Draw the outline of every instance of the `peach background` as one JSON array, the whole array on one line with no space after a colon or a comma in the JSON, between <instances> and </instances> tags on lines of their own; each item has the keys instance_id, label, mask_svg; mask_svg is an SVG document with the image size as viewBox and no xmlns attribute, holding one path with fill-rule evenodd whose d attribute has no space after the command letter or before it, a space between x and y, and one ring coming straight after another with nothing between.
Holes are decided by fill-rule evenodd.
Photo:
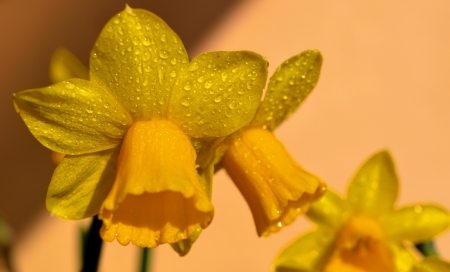
<instances>
[{"instance_id":1,"label":"peach background","mask_svg":"<svg viewBox=\"0 0 450 272\"><path fill-rule=\"evenodd\" d=\"M320 49L324 56L324 65L318 86L303 105L276 133L297 160L306 168L320 176L339 192L344 193L348 181L363 161L379 149L388 148L394 157L401 183L398 205L422 202L435 202L449 209L450 153L450 75L450 1L381 0L375 1L275 0L217 1L212 4L207 0L185 2L181 0L162 4L155 1L127 1L133 7L146 7L160 15L179 33L192 57L204 51L223 50L252 50L266 56L270 63L270 74L283 60L306 49ZM48 152L33 139L12 107L12 93L29 88L48 85L48 61L53 50L60 45L66 46L87 63L89 51L99 31L108 18L123 8L125 2L101 0L89 5L86 1L32 0L10 1L0 0L1 61L0 66L0 124L2 128L0 135L0 215L10 222L15 232L14 263L18 271L78 271L77 236L79 226L88 222L65 221L49 216L44 207L45 192L54 167L48 158ZM223 170L215 178L213 202L217 211L213 223L203 234L187 257L179 258L167 244L154 250L154 271L268 271L271 261L282 246L312 226L304 217L271 238L257 238L250 213L243 199ZM105 243L100 271L137 271L138 250L133 246L124 247ZM450 259L450 232L437 239L439 250L445 259Z\"/></svg>"}]
</instances>

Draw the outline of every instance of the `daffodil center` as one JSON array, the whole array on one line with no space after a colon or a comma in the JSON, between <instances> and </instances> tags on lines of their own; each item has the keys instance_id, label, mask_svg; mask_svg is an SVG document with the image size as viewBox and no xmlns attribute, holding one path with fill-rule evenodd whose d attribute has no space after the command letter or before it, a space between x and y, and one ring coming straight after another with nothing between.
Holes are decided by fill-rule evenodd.
<instances>
[{"instance_id":1,"label":"daffodil center","mask_svg":"<svg viewBox=\"0 0 450 272\"><path fill-rule=\"evenodd\" d=\"M342 229L339 233L335 242L335 250L326 268L325 272L333 272L337 271L344 272L360 272L365 271L369 272L384 271L394 271L394 267L392 257L392 253L385 241L383 232L377 221L369 217L361 216L356 216L351 219Z\"/></svg>"}]
</instances>

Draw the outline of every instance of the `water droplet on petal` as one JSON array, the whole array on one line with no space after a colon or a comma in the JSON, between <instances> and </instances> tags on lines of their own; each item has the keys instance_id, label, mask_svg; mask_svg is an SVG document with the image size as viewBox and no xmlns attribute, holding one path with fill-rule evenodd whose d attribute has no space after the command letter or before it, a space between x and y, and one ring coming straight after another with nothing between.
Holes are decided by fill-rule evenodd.
<instances>
[{"instance_id":1,"label":"water droplet on petal","mask_svg":"<svg viewBox=\"0 0 450 272\"><path fill-rule=\"evenodd\" d=\"M219 102L222 101L222 96L218 96L213 100L217 103Z\"/></svg>"}]
</instances>

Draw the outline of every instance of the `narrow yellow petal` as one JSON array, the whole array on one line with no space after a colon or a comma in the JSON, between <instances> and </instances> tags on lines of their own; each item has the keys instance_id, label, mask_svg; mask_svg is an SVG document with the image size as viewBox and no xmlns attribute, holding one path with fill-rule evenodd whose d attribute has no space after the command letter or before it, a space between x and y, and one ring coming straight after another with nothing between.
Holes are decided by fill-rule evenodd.
<instances>
[{"instance_id":1,"label":"narrow yellow petal","mask_svg":"<svg viewBox=\"0 0 450 272\"><path fill-rule=\"evenodd\" d=\"M56 50L53 54L50 61L50 79L52 83L56 83L73 78L78 78L88 80L89 78L89 71L79 59L73 55L70 51L65 48L61 47Z\"/></svg>"},{"instance_id":2,"label":"narrow yellow petal","mask_svg":"<svg viewBox=\"0 0 450 272\"><path fill-rule=\"evenodd\" d=\"M122 144L120 152L116 179L112 188L102 207L99 217L104 222L101 232L102 238L107 241L118 240L123 246L131 242L140 247L155 247L162 243L174 243L187 238L194 234L199 227L205 229L210 223L213 216L213 207L208 197L201 186L195 167L196 154L188 138L176 125L166 120L136 121L128 131Z\"/></svg>"},{"instance_id":3,"label":"narrow yellow petal","mask_svg":"<svg viewBox=\"0 0 450 272\"><path fill-rule=\"evenodd\" d=\"M176 33L160 18L151 12L140 9L133 9L127 6L125 10L114 16L104 27L92 51L90 59L90 76L91 80L108 89L120 100L125 108L130 111L133 119L137 120L146 117L165 116L173 86L176 81L182 67L188 64L188 57L182 42Z\"/></svg>"},{"instance_id":4,"label":"narrow yellow petal","mask_svg":"<svg viewBox=\"0 0 450 272\"><path fill-rule=\"evenodd\" d=\"M238 130L252 120L261 101L262 92L266 83L268 62L261 56L253 52L243 51L236 52L211 52L202 54L194 59L187 68L182 71L179 81L174 87L169 107L168 117L188 134L192 137L215 137L226 136Z\"/></svg>"},{"instance_id":5,"label":"narrow yellow petal","mask_svg":"<svg viewBox=\"0 0 450 272\"><path fill-rule=\"evenodd\" d=\"M32 134L42 144L51 150L66 154L76 155L111 149L119 145L132 121L129 115L111 94L107 92L97 85L85 80L77 79L71 79L45 88L23 91L14 95L14 102L17 110Z\"/></svg>"},{"instance_id":6,"label":"narrow yellow petal","mask_svg":"<svg viewBox=\"0 0 450 272\"><path fill-rule=\"evenodd\" d=\"M447 262L438 258L433 257L430 257L423 259L418 266L411 270L410 272L450 272L450 263Z\"/></svg>"},{"instance_id":7,"label":"narrow yellow petal","mask_svg":"<svg viewBox=\"0 0 450 272\"><path fill-rule=\"evenodd\" d=\"M398 193L398 179L396 173L394 163L388 151L381 151L370 158L359 170L351 182L348 189L347 199L357 213L369 214L373 216L377 216L387 212L392 211L394 202L396 201Z\"/></svg>"},{"instance_id":8,"label":"narrow yellow petal","mask_svg":"<svg viewBox=\"0 0 450 272\"><path fill-rule=\"evenodd\" d=\"M307 50L287 60L280 65L270 79L265 98L257 112L251 126L256 127L261 127L265 126L272 131L282 122L293 113L315 87L318 81L323 58L320 52L316 50Z\"/></svg>"},{"instance_id":9,"label":"narrow yellow petal","mask_svg":"<svg viewBox=\"0 0 450 272\"><path fill-rule=\"evenodd\" d=\"M327 190L323 196L317 201L313 203L307 213L307 216L314 222L319 225L327 226L333 229L337 229L341 228L343 224L347 221L352 214L349 204L345 201L341 199L338 195L331 190Z\"/></svg>"},{"instance_id":10,"label":"narrow yellow petal","mask_svg":"<svg viewBox=\"0 0 450 272\"><path fill-rule=\"evenodd\" d=\"M419 204L406 207L389 214L387 218L381 222L385 232L389 239L396 241L400 241L407 240L414 243L426 242L432 240L437 235L441 234L450 224L450 214L444 209L435 205L428 205Z\"/></svg>"},{"instance_id":11,"label":"narrow yellow petal","mask_svg":"<svg viewBox=\"0 0 450 272\"><path fill-rule=\"evenodd\" d=\"M277 257L272 265L272 272L301 272L322 271L325 264L328 260L332 251L333 241L334 243L335 234L328 229L320 228L318 230L302 235L293 242L283 249Z\"/></svg>"},{"instance_id":12,"label":"narrow yellow petal","mask_svg":"<svg viewBox=\"0 0 450 272\"><path fill-rule=\"evenodd\" d=\"M389 245L390 248L393 253L394 257L394 262L396 270L396 271L401 272L409 272L412 267L418 263L418 259L411 249L405 246L401 243L395 242L390 242Z\"/></svg>"},{"instance_id":13,"label":"narrow yellow petal","mask_svg":"<svg viewBox=\"0 0 450 272\"><path fill-rule=\"evenodd\" d=\"M272 132L262 129L247 129L233 138L223 158L222 163L230 176L243 195L251 209L259 236L268 236L271 232L276 232L284 226L293 222L297 216L306 212L311 203L319 198L325 190L325 185L320 179L301 168L292 158L281 143L274 136Z\"/></svg>"},{"instance_id":14,"label":"narrow yellow petal","mask_svg":"<svg viewBox=\"0 0 450 272\"><path fill-rule=\"evenodd\" d=\"M46 203L47 208L50 213L64 219L69 219L76 220L94 216L99 213L103 201L108 194L114 182L116 171L117 160L119 151L119 146L113 149L82 155L68 155L63 159L54 172L47 194Z\"/></svg>"}]
</instances>

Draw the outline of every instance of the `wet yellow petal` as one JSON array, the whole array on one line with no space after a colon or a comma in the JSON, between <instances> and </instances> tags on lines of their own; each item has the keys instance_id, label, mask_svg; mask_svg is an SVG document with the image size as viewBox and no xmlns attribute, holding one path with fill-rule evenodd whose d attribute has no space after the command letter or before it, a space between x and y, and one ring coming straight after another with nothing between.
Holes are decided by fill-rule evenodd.
<instances>
[{"instance_id":1,"label":"wet yellow petal","mask_svg":"<svg viewBox=\"0 0 450 272\"><path fill-rule=\"evenodd\" d=\"M251 121L260 103L267 76L267 61L258 54L246 51L239 52L209 52L196 57L180 75L180 81L176 84L171 98L168 117L182 128L190 137L216 137L228 135L236 131Z\"/></svg>"},{"instance_id":2,"label":"wet yellow petal","mask_svg":"<svg viewBox=\"0 0 450 272\"><path fill-rule=\"evenodd\" d=\"M272 271L277 272L286 272L290 271L301 272L321 271L330 256L332 249L334 237L334 233L324 228L319 228L318 230L302 235L292 243L282 250L280 254L276 258L272 266Z\"/></svg>"},{"instance_id":3,"label":"wet yellow petal","mask_svg":"<svg viewBox=\"0 0 450 272\"><path fill-rule=\"evenodd\" d=\"M394 164L390 155L387 151L381 151L370 158L359 170L349 185L347 198L354 210L358 213L366 213L375 216L391 211L398 194L398 179L395 170Z\"/></svg>"},{"instance_id":4,"label":"wet yellow petal","mask_svg":"<svg viewBox=\"0 0 450 272\"><path fill-rule=\"evenodd\" d=\"M116 180L110 193L104 202L99 216L103 221L101 235L104 240L110 241L117 239L123 246L130 242L141 247L154 247L162 243L174 243L187 238L194 234L199 227L206 228L211 222L213 215L213 207L208 197L201 186L195 167L196 154L187 136L171 122L166 120L136 121L127 132L120 151Z\"/></svg>"},{"instance_id":5,"label":"wet yellow petal","mask_svg":"<svg viewBox=\"0 0 450 272\"><path fill-rule=\"evenodd\" d=\"M450 216L447 211L439 207L432 205L423 205L419 204L403 208L390 214L382 223L383 228L389 239L397 241L407 240L416 243L430 241L437 235L441 233L446 229L447 229L450 223Z\"/></svg>"},{"instance_id":6,"label":"wet yellow petal","mask_svg":"<svg viewBox=\"0 0 450 272\"><path fill-rule=\"evenodd\" d=\"M91 82L79 79L72 79L44 88L25 91L15 94L14 101L16 109L28 127L31 133L45 146L54 151L66 154L76 155L110 149L120 144L123 137L132 121L130 117L112 95Z\"/></svg>"},{"instance_id":7,"label":"wet yellow petal","mask_svg":"<svg viewBox=\"0 0 450 272\"><path fill-rule=\"evenodd\" d=\"M279 230L285 225L292 223L297 216L306 212L310 204L323 194L325 188L324 184L320 179L301 168L292 158L281 143L274 136L272 132L262 129L247 129L232 139L229 147L222 160L223 165L232 179L243 195L251 209L259 236L267 236L271 233Z\"/></svg>"},{"instance_id":8,"label":"wet yellow petal","mask_svg":"<svg viewBox=\"0 0 450 272\"><path fill-rule=\"evenodd\" d=\"M178 256L186 256L190 251L193 245L199 237L202 232L203 228L197 228L197 230L193 232L193 233L188 239L184 239L179 241L175 243L170 244L173 249L180 255Z\"/></svg>"},{"instance_id":9,"label":"wet yellow petal","mask_svg":"<svg viewBox=\"0 0 450 272\"><path fill-rule=\"evenodd\" d=\"M79 59L73 55L70 51L62 47L55 50L51 58L50 65L50 80L55 83L73 78L78 78L88 80L89 78L89 71Z\"/></svg>"},{"instance_id":10,"label":"wet yellow petal","mask_svg":"<svg viewBox=\"0 0 450 272\"><path fill-rule=\"evenodd\" d=\"M70 219L77 220L93 216L99 213L103 201L108 194L113 184L115 176L119 148L117 148L84 155L66 156L58 166L53 175L47 194L46 205L49 212L64 219Z\"/></svg>"},{"instance_id":11,"label":"wet yellow petal","mask_svg":"<svg viewBox=\"0 0 450 272\"><path fill-rule=\"evenodd\" d=\"M396 269L397 272L409 272L410 270L418 261L417 257L414 255L412 251L400 243L394 243L392 242L388 244L390 248L393 253L394 258L394 262Z\"/></svg>"},{"instance_id":12,"label":"wet yellow petal","mask_svg":"<svg viewBox=\"0 0 450 272\"><path fill-rule=\"evenodd\" d=\"M428 257L423 260L419 265L411 270L411 272L450 272L450 263L447 262L438 258L432 257Z\"/></svg>"},{"instance_id":13,"label":"wet yellow petal","mask_svg":"<svg viewBox=\"0 0 450 272\"><path fill-rule=\"evenodd\" d=\"M149 11L138 9L132 9L127 6L125 10L113 17L105 26L96 42L91 54L90 63L90 79L111 91L131 113L134 119L138 119L142 116L146 117L165 116L172 88L183 65L187 65L188 58L183 44L175 32L160 18Z\"/></svg>"},{"instance_id":14,"label":"wet yellow petal","mask_svg":"<svg viewBox=\"0 0 450 272\"><path fill-rule=\"evenodd\" d=\"M265 126L271 130L275 129L277 126L293 113L315 87L319 78L323 58L320 52L316 50L307 50L287 60L279 66L273 75L270 79L266 95L251 125L259 128Z\"/></svg>"},{"instance_id":15,"label":"wet yellow petal","mask_svg":"<svg viewBox=\"0 0 450 272\"><path fill-rule=\"evenodd\" d=\"M333 229L338 229L348 220L351 215L351 210L347 202L343 200L335 193L331 190L327 190L323 196L317 201L313 203L307 213L307 216L314 222L319 225L327 226Z\"/></svg>"}]
</instances>

